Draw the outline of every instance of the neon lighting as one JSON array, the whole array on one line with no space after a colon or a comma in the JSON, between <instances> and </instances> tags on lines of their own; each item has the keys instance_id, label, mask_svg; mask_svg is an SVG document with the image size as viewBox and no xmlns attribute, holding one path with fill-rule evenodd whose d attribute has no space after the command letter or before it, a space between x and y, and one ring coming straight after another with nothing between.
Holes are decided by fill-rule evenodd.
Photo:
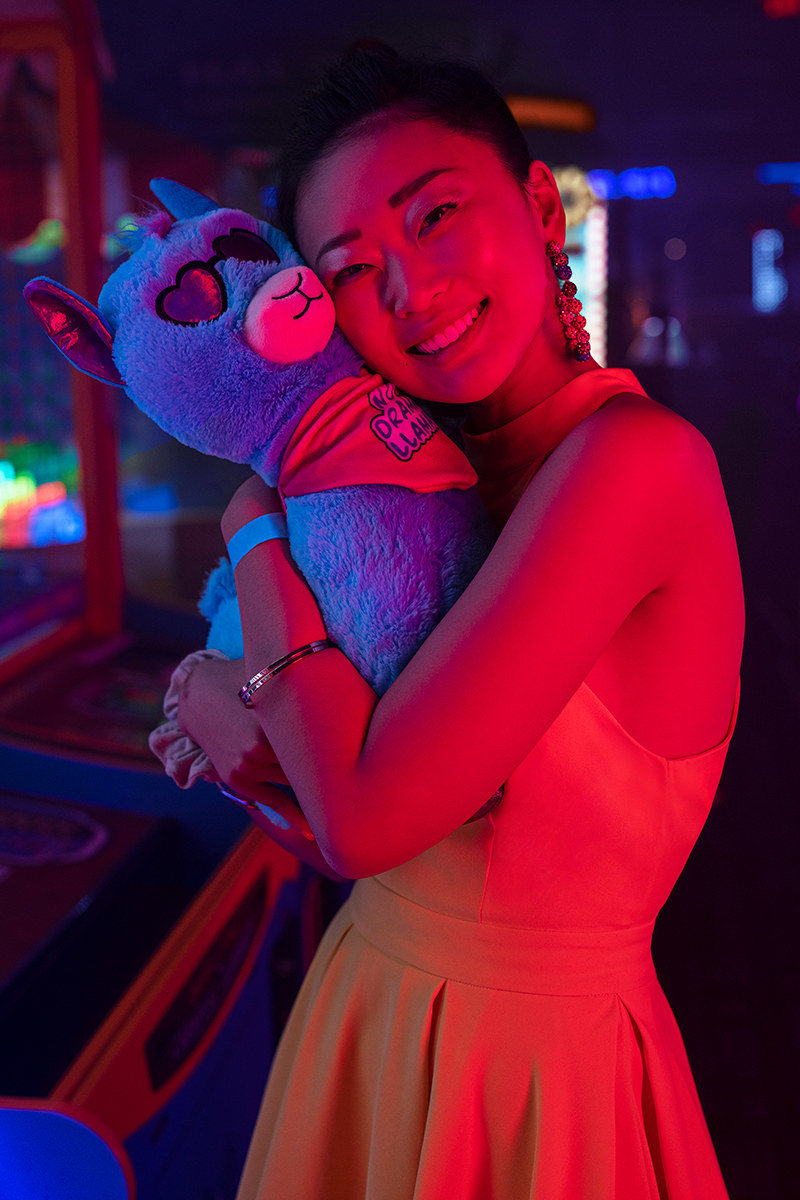
<instances>
[{"instance_id":1,"label":"neon lighting","mask_svg":"<svg viewBox=\"0 0 800 1200\"><path fill-rule=\"evenodd\" d=\"M0 478L0 516L9 505L25 504L29 499L31 504L35 502L32 498L36 492L36 484L32 476L26 472L19 475L14 474Z\"/></svg>"},{"instance_id":2,"label":"neon lighting","mask_svg":"<svg viewBox=\"0 0 800 1200\"><path fill-rule=\"evenodd\" d=\"M752 240L752 305L758 312L767 313L776 311L782 304L788 292L788 283L784 273L777 264L777 260L783 255L784 241L781 231L773 229L761 229L754 234Z\"/></svg>"},{"instance_id":3,"label":"neon lighting","mask_svg":"<svg viewBox=\"0 0 800 1200\"><path fill-rule=\"evenodd\" d=\"M585 222L586 256L586 276L584 296L584 311L590 336L593 358L603 367L607 362L607 284L608 262L608 218L606 205L598 202L590 209Z\"/></svg>"},{"instance_id":4,"label":"neon lighting","mask_svg":"<svg viewBox=\"0 0 800 1200\"><path fill-rule=\"evenodd\" d=\"M617 178L615 172L608 170L602 170L598 169L587 172L587 180L590 186L599 199L609 199L614 198L617 194Z\"/></svg>"},{"instance_id":5,"label":"neon lighting","mask_svg":"<svg viewBox=\"0 0 800 1200\"><path fill-rule=\"evenodd\" d=\"M22 469L18 472L10 459L0 459L0 547L17 548L55 544L67 544L81 541L85 536L85 520L78 502L67 495L67 485L62 479L48 480L37 484L32 469Z\"/></svg>"},{"instance_id":6,"label":"neon lighting","mask_svg":"<svg viewBox=\"0 0 800 1200\"><path fill-rule=\"evenodd\" d=\"M56 503L61 501L67 497L66 485L60 480L37 485L37 503L44 505Z\"/></svg>"},{"instance_id":7,"label":"neon lighting","mask_svg":"<svg viewBox=\"0 0 800 1200\"><path fill-rule=\"evenodd\" d=\"M800 0L762 0L762 7L766 16L771 19L778 19L800 15Z\"/></svg>"},{"instance_id":8,"label":"neon lighting","mask_svg":"<svg viewBox=\"0 0 800 1200\"><path fill-rule=\"evenodd\" d=\"M587 179L592 189L599 198L608 200L626 197L633 199L662 199L671 197L677 191L677 182L671 168L664 166L642 168L629 168L617 174L609 170L592 170L587 173Z\"/></svg>"},{"instance_id":9,"label":"neon lighting","mask_svg":"<svg viewBox=\"0 0 800 1200\"><path fill-rule=\"evenodd\" d=\"M517 123L522 127L539 127L584 132L594 129L596 122L594 110L585 102L576 100L518 95L506 96L506 101Z\"/></svg>"},{"instance_id":10,"label":"neon lighting","mask_svg":"<svg viewBox=\"0 0 800 1200\"><path fill-rule=\"evenodd\" d=\"M70 544L82 541L85 536L85 520L82 512L78 507L74 499L66 497L60 501L44 504L35 508L30 515L29 526L29 537L31 546L42 546L56 544Z\"/></svg>"},{"instance_id":11,"label":"neon lighting","mask_svg":"<svg viewBox=\"0 0 800 1200\"><path fill-rule=\"evenodd\" d=\"M11 249L7 255L9 259L19 265L41 265L55 258L68 240L63 222L56 218L43 218L29 237Z\"/></svg>"},{"instance_id":12,"label":"neon lighting","mask_svg":"<svg viewBox=\"0 0 800 1200\"><path fill-rule=\"evenodd\" d=\"M174 512L179 508L177 492L171 483L167 482L154 485L147 485L137 478L123 484L123 492L124 504L126 512L145 513L163 513Z\"/></svg>"},{"instance_id":13,"label":"neon lighting","mask_svg":"<svg viewBox=\"0 0 800 1200\"><path fill-rule=\"evenodd\" d=\"M763 184L800 184L800 162L773 162L759 165L756 169L756 179Z\"/></svg>"}]
</instances>

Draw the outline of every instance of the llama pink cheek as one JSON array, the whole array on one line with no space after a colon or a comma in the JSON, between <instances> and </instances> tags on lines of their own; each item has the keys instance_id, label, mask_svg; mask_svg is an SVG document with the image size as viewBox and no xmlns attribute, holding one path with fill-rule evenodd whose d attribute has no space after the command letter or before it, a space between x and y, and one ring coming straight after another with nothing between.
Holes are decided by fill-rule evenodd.
<instances>
[{"instance_id":1,"label":"llama pink cheek","mask_svg":"<svg viewBox=\"0 0 800 1200\"><path fill-rule=\"evenodd\" d=\"M254 295L245 313L243 328L244 339L251 349L266 360L280 364L303 361L324 349L333 333L335 314L332 299L314 273L306 266L283 269L265 282Z\"/></svg>"}]
</instances>

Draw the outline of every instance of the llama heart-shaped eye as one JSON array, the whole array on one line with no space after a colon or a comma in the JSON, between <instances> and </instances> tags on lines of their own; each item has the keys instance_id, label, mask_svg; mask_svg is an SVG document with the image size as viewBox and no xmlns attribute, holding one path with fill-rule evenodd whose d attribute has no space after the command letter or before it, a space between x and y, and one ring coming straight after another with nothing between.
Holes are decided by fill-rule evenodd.
<instances>
[{"instance_id":1,"label":"llama heart-shaped eye","mask_svg":"<svg viewBox=\"0 0 800 1200\"><path fill-rule=\"evenodd\" d=\"M162 319L184 325L193 325L217 319L227 308L227 298L222 280L215 270L206 263L192 262L181 267L176 277L176 284L163 290L156 299L156 312Z\"/></svg>"},{"instance_id":2,"label":"llama heart-shaped eye","mask_svg":"<svg viewBox=\"0 0 800 1200\"><path fill-rule=\"evenodd\" d=\"M273 248L264 238L252 231L243 228L233 227L228 234L217 237L212 244L216 254L223 258L229 258L244 262L263 262L267 264L274 264L279 262L279 257Z\"/></svg>"}]
</instances>

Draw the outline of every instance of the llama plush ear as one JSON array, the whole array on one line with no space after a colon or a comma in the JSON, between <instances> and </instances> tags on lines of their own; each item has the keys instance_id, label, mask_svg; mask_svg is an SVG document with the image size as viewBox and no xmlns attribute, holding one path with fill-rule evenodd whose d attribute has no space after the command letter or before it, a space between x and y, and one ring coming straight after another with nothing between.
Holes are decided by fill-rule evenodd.
<instances>
[{"instance_id":1,"label":"llama plush ear","mask_svg":"<svg viewBox=\"0 0 800 1200\"><path fill-rule=\"evenodd\" d=\"M46 277L39 277L30 281L23 290L24 298L53 343L77 369L98 380L120 387L126 386L112 358L113 334L99 311L87 301L55 281Z\"/></svg>"},{"instance_id":2,"label":"llama plush ear","mask_svg":"<svg viewBox=\"0 0 800 1200\"><path fill-rule=\"evenodd\" d=\"M219 208L218 204L202 194L168 178L155 178L150 181L150 189L163 206L176 219L196 218Z\"/></svg>"}]
</instances>

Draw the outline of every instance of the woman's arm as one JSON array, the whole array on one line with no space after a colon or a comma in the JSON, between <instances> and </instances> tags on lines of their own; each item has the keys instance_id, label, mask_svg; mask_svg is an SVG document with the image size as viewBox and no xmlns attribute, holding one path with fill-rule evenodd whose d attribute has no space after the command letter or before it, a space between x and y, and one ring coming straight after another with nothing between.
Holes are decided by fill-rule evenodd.
<instances>
[{"instance_id":1,"label":"woman's arm","mask_svg":"<svg viewBox=\"0 0 800 1200\"><path fill-rule=\"evenodd\" d=\"M699 434L679 418L649 401L620 400L580 424L553 453L523 497L476 578L380 701L340 651L330 650L300 661L254 693L255 708L326 858L339 873L352 877L377 873L421 853L463 823L516 768L552 722L630 613L650 594L670 588L698 537L708 537L721 492L712 453ZM325 635L318 609L281 541L256 547L240 562L236 575L244 632L248 677L295 648ZM258 480L240 503L235 499L223 520L226 537L251 516Z\"/></svg>"}]
</instances>

